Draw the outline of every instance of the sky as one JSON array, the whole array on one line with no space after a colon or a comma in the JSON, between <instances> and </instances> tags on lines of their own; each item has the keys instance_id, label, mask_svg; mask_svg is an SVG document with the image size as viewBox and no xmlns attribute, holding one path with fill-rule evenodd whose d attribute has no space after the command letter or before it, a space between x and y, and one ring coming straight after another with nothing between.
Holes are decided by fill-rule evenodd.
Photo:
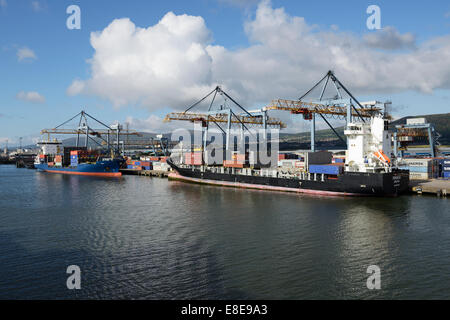
<instances>
[{"instance_id":1,"label":"sky","mask_svg":"<svg viewBox=\"0 0 450 320\"><path fill-rule=\"evenodd\" d=\"M204 96L218 85L248 109L259 108L278 98L296 99L331 70L359 100L391 100L393 117L449 112L450 82L450 1L378 1L350 0L346 1L212 0L173 1L57 0L0 0L0 148L8 141L10 145L17 144L21 136L24 144L35 142L41 129L54 127L83 110L106 123L127 122L135 130L160 133L179 127L180 123L162 123L167 112L182 110ZM308 130L309 124L296 116L274 114L288 123L288 133ZM371 4L380 7L380 30L368 30L367 20L371 16L366 10ZM67 8L76 4L80 10L80 29L68 29L67 21L74 13Z\"/></svg>"}]
</instances>

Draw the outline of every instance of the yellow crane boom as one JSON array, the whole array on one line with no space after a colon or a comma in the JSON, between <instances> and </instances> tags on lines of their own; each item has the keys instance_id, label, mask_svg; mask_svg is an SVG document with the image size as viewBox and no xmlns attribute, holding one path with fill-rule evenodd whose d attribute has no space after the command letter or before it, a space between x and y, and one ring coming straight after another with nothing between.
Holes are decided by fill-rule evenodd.
<instances>
[{"instance_id":1,"label":"yellow crane boom","mask_svg":"<svg viewBox=\"0 0 450 320\"><path fill-rule=\"evenodd\" d=\"M303 114L305 119L311 119L313 113L343 116L347 116L347 110L344 106L328 105L306 102L298 100L293 100L280 99L276 100L273 100L270 105L264 108L266 110L278 110L289 111L293 114ZM366 108L361 109L361 108L358 109L359 115L357 113L355 110L352 110L352 116L358 116L369 118L375 114L381 112L380 108L371 106Z\"/></svg>"},{"instance_id":2,"label":"yellow crane boom","mask_svg":"<svg viewBox=\"0 0 450 320\"><path fill-rule=\"evenodd\" d=\"M219 113L211 115L200 113L177 112L174 112L167 114L163 121L166 122L177 120L195 122L201 122L204 127L209 122L223 123L227 123L229 115L226 113ZM264 125L264 119L260 116L237 115L233 114L231 118L230 122L234 124L245 124L260 125ZM269 117L266 121L266 125L269 127L286 128L286 126L280 119L274 118Z\"/></svg>"}]
</instances>

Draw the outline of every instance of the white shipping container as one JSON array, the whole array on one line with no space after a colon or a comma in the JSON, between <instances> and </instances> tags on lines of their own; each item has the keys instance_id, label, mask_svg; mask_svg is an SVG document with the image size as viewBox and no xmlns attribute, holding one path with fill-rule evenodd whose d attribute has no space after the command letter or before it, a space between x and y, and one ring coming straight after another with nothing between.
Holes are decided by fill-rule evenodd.
<instances>
[{"instance_id":1,"label":"white shipping container","mask_svg":"<svg viewBox=\"0 0 450 320\"><path fill-rule=\"evenodd\" d=\"M410 178L410 180L426 180L430 179L430 174L428 173L410 172L409 176Z\"/></svg>"},{"instance_id":2,"label":"white shipping container","mask_svg":"<svg viewBox=\"0 0 450 320\"><path fill-rule=\"evenodd\" d=\"M288 159L290 160L280 160L279 162L279 166L282 167L293 168L298 160L292 159Z\"/></svg>"},{"instance_id":3,"label":"white shipping container","mask_svg":"<svg viewBox=\"0 0 450 320\"><path fill-rule=\"evenodd\" d=\"M415 167L431 167L433 163L433 159L403 159L402 161L406 166Z\"/></svg>"},{"instance_id":4,"label":"white shipping container","mask_svg":"<svg viewBox=\"0 0 450 320\"><path fill-rule=\"evenodd\" d=\"M167 163L159 162L153 162L153 170L160 171L169 171L170 167Z\"/></svg>"},{"instance_id":5,"label":"white shipping container","mask_svg":"<svg viewBox=\"0 0 450 320\"><path fill-rule=\"evenodd\" d=\"M421 117L423 118L413 118L407 119L407 124L415 125L418 124L425 124L427 123L425 118Z\"/></svg>"}]
</instances>

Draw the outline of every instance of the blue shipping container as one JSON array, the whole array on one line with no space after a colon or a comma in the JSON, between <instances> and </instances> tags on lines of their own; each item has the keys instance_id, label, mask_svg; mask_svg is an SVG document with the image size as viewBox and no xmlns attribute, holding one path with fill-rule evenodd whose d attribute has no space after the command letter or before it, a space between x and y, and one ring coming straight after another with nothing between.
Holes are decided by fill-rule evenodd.
<instances>
[{"instance_id":1,"label":"blue shipping container","mask_svg":"<svg viewBox=\"0 0 450 320\"><path fill-rule=\"evenodd\" d=\"M337 175L341 173L342 173L343 167L344 166L335 165L337 166L331 165L310 165L309 168L309 172L312 173L322 174Z\"/></svg>"},{"instance_id":2,"label":"blue shipping container","mask_svg":"<svg viewBox=\"0 0 450 320\"><path fill-rule=\"evenodd\" d=\"M444 178L450 178L450 172L444 172L443 175Z\"/></svg>"},{"instance_id":3,"label":"blue shipping container","mask_svg":"<svg viewBox=\"0 0 450 320\"><path fill-rule=\"evenodd\" d=\"M127 169L133 169L134 166L132 165L127 165Z\"/></svg>"}]
</instances>

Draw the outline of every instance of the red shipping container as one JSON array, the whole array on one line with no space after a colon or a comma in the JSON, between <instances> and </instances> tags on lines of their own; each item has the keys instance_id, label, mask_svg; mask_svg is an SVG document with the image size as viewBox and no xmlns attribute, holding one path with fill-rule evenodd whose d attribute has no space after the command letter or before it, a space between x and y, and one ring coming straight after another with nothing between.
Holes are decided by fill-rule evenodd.
<instances>
[{"instance_id":1,"label":"red shipping container","mask_svg":"<svg viewBox=\"0 0 450 320\"><path fill-rule=\"evenodd\" d=\"M150 164L150 161L141 161L141 164L140 162L141 167L148 166L150 166L151 162Z\"/></svg>"},{"instance_id":2,"label":"red shipping container","mask_svg":"<svg viewBox=\"0 0 450 320\"><path fill-rule=\"evenodd\" d=\"M78 155L80 152L80 150L72 150L74 151L70 151L70 155Z\"/></svg>"},{"instance_id":3,"label":"red shipping container","mask_svg":"<svg viewBox=\"0 0 450 320\"><path fill-rule=\"evenodd\" d=\"M159 161L159 157L150 157L150 161Z\"/></svg>"},{"instance_id":4,"label":"red shipping container","mask_svg":"<svg viewBox=\"0 0 450 320\"><path fill-rule=\"evenodd\" d=\"M285 160L286 158L286 154L279 154L278 157L279 162L281 160Z\"/></svg>"}]
</instances>

